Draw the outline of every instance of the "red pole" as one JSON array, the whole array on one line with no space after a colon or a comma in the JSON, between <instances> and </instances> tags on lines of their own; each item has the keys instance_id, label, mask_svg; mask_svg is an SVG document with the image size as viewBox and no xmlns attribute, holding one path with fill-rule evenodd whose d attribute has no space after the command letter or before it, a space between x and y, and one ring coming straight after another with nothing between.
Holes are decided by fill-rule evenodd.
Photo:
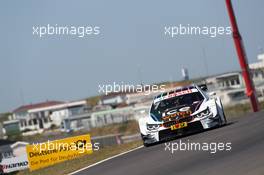
<instances>
[{"instance_id":1,"label":"red pole","mask_svg":"<svg viewBox=\"0 0 264 175\"><path fill-rule=\"evenodd\" d=\"M232 5L231 0L226 0L226 4L230 20L233 33L233 37L237 53L239 61L242 71L242 75L244 79L246 88L246 93L249 98L250 99L253 112L257 112L259 110L258 101L257 96L256 98L255 88L251 78L247 61L246 54L243 44L243 41L241 35L240 35L236 20Z\"/></svg>"}]
</instances>

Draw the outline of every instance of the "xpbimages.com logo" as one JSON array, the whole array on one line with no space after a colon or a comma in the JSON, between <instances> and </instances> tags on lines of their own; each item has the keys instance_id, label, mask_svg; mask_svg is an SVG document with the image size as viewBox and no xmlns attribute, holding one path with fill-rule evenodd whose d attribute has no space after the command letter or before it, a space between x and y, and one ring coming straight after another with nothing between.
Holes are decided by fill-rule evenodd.
<instances>
[{"instance_id":1,"label":"xpbimages.com logo","mask_svg":"<svg viewBox=\"0 0 264 175\"><path fill-rule=\"evenodd\" d=\"M48 140L46 143L33 143L33 151L36 151L34 152L29 152L29 156L31 157L45 155L59 152L68 151L77 151L80 153L84 153L85 151L89 151L93 150L94 151L98 151L100 147L100 143L95 142L95 143L86 142L85 140L78 140L74 142L69 143L61 142L53 142Z\"/></svg>"},{"instance_id":2,"label":"xpbimages.com logo","mask_svg":"<svg viewBox=\"0 0 264 175\"><path fill-rule=\"evenodd\" d=\"M98 87L98 91L100 94L104 94L107 95L111 93L144 93L144 95L148 95L152 93L161 93L165 92L165 85L162 84L160 85L151 84L153 85L144 84L146 85L140 84L127 84L123 82L119 83L113 82L113 84L99 84Z\"/></svg>"},{"instance_id":3,"label":"xpbimages.com logo","mask_svg":"<svg viewBox=\"0 0 264 175\"><path fill-rule=\"evenodd\" d=\"M214 154L220 151L231 151L232 147L232 143L230 142L225 143L223 142L213 142L209 143L203 142L202 143L198 142L190 142L188 139L187 142L182 142L182 140L179 140L179 142L172 142L166 143L164 144L165 148L164 150L169 152L172 154L176 153L178 151L204 151Z\"/></svg>"},{"instance_id":4,"label":"xpbimages.com logo","mask_svg":"<svg viewBox=\"0 0 264 175\"><path fill-rule=\"evenodd\" d=\"M88 36L95 35L99 35L100 33L100 27L98 26L76 26L70 25L58 26L57 24L53 25L47 24L48 25L40 26L33 26L32 29L32 34L41 38L45 36L53 36L57 35L64 36L62 35L75 36L81 38Z\"/></svg>"},{"instance_id":5,"label":"xpbimages.com logo","mask_svg":"<svg viewBox=\"0 0 264 175\"><path fill-rule=\"evenodd\" d=\"M223 26L192 26L189 24L186 25L180 24L179 25L167 26L164 27L164 35L169 37L172 38L182 36L188 36L186 35L193 36L207 36L211 38L214 38L219 36L228 35L232 34L232 30L230 26L225 27Z\"/></svg>"}]
</instances>

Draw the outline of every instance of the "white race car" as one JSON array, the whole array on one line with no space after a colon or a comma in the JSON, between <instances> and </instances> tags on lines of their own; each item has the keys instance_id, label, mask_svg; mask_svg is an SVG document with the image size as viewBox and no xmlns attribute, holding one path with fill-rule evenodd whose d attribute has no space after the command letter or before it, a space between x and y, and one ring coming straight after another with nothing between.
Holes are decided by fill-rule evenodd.
<instances>
[{"instance_id":1,"label":"white race car","mask_svg":"<svg viewBox=\"0 0 264 175\"><path fill-rule=\"evenodd\" d=\"M165 92L155 97L150 109L149 116L139 119L139 124L140 130L144 145L148 146L161 141L167 140L176 136L199 131L220 126L226 124L226 119L220 97L214 97L214 94L209 95L205 92L208 90L206 85L191 85L189 86L183 87L169 92Z\"/></svg>"}]
</instances>

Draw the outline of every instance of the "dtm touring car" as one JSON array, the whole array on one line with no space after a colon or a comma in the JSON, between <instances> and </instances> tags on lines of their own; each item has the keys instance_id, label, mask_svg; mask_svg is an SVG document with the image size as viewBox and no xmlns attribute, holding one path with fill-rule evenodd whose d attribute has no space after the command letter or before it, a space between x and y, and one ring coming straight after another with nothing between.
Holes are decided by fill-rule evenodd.
<instances>
[{"instance_id":1,"label":"dtm touring car","mask_svg":"<svg viewBox=\"0 0 264 175\"><path fill-rule=\"evenodd\" d=\"M226 124L226 119L224 111L220 97L215 97L213 93L207 94L207 85L190 85L180 88L176 89L172 91L162 93L155 97L151 106L150 111L148 116L139 119L139 126L143 142L145 146L149 146L153 144L161 141L165 141L174 137L185 134L204 130L224 125Z\"/></svg>"}]
</instances>

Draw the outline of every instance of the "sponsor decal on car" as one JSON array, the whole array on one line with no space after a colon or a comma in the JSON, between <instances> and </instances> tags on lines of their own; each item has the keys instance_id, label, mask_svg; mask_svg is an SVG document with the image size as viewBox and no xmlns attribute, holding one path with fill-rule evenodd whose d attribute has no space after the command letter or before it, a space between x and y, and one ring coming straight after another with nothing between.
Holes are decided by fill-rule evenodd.
<instances>
[{"instance_id":1,"label":"sponsor decal on car","mask_svg":"<svg viewBox=\"0 0 264 175\"><path fill-rule=\"evenodd\" d=\"M172 129L170 130L175 130L180 129L186 127L187 127L188 123L187 125L187 122L181 122L183 123L178 123L174 125L173 124L170 128Z\"/></svg>"},{"instance_id":2,"label":"sponsor decal on car","mask_svg":"<svg viewBox=\"0 0 264 175\"><path fill-rule=\"evenodd\" d=\"M173 109L165 113L164 112L165 116L161 118L163 119L161 120L165 121L169 121L173 120L187 117L191 115L192 113L191 108L189 107L182 107L184 108L177 109Z\"/></svg>"},{"instance_id":3,"label":"sponsor decal on car","mask_svg":"<svg viewBox=\"0 0 264 175\"><path fill-rule=\"evenodd\" d=\"M194 92L198 92L198 90L196 89L186 89L188 90L178 91L180 92L175 92L171 94L157 98L154 100L154 103L156 103L166 99L173 98L174 97L183 95L193 93Z\"/></svg>"}]
</instances>

